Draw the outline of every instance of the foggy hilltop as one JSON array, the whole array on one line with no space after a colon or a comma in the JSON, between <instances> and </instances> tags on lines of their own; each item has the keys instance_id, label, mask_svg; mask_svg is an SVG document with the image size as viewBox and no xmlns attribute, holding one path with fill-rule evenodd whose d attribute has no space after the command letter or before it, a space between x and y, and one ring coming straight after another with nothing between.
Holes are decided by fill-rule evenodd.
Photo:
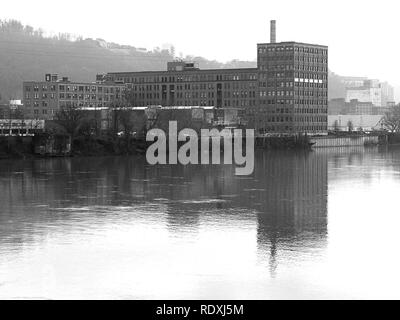
<instances>
[{"instance_id":1,"label":"foggy hilltop","mask_svg":"<svg viewBox=\"0 0 400 320\"><path fill-rule=\"evenodd\" d=\"M147 49L107 42L102 39L85 39L65 33L47 37L42 29L35 29L30 26L25 26L17 20L0 21L0 101L6 101L12 99L22 99L22 81L42 80L45 73L55 73L66 76L75 81L94 81L96 74L102 73L124 71L166 70L167 62L176 58L174 47ZM180 56L185 60L196 61L201 69L238 68L256 67L256 61L244 61L234 60L226 63L195 56ZM336 98L341 98L345 96L345 87L340 81L340 76L329 71L329 99Z\"/></svg>"}]
</instances>

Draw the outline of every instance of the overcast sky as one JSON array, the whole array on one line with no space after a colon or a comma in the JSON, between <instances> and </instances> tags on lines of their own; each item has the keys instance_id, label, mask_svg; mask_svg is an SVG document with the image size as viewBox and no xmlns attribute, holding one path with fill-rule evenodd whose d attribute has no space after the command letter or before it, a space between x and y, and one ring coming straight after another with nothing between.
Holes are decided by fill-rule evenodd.
<instances>
[{"instance_id":1,"label":"overcast sky","mask_svg":"<svg viewBox=\"0 0 400 320\"><path fill-rule=\"evenodd\" d=\"M388 81L400 87L400 68L399 63L400 43L398 38L400 5L397 0L382 0L378 1L364 0L241 0L116 0L112 1L98 0L94 1L72 0L61 1L47 0L3 0L1 3L0 18L13 18L49 32L68 32L86 37L99 38L114 42L152 49L165 43L171 43L175 45L177 53L200 55L210 59L225 61L233 59L256 60L256 43L269 41L269 19L277 19L277 40L306 42L329 45L329 68L340 75L367 76Z\"/></svg>"}]
</instances>

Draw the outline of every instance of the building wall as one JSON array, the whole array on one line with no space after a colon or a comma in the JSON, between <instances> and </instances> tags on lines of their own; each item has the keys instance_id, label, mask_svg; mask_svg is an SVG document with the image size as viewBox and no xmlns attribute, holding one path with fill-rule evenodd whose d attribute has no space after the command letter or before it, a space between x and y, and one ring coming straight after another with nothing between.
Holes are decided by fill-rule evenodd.
<instances>
[{"instance_id":1,"label":"building wall","mask_svg":"<svg viewBox=\"0 0 400 320\"><path fill-rule=\"evenodd\" d=\"M28 135L43 131L44 129L44 120L34 120L14 119L0 119L0 136L5 135Z\"/></svg>"},{"instance_id":2,"label":"building wall","mask_svg":"<svg viewBox=\"0 0 400 320\"><path fill-rule=\"evenodd\" d=\"M352 100L358 100L361 102L367 102L372 103L376 107L387 107L389 103L394 101L394 88L386 82L379 82L379 80L371 80L367 79L359 86L348 87L346 90L346 102L350 102Z\"/></svg>"},{"instance_id":3,"label":"building wall","mask_svg":"<svg viewBox=\"0 0 400 320\"><path fill-rule=\"evenodd\" d=\"M358 88L348 88L346 91L346 102L350 102L352 100L357 100L360 102L366 102L364 103L371 102L374 106L378 107L382 107L382 92L381 88L377 87L362 87Z\"/></svg>"},{"instance_id":4,"label":"building wall","mask_svg":"<svg viewBox=\"0 0 400 320\"><path fill-rule=\"evenodd\" d=\"M327 47L323 46L289 42L290 43L258 44L259 93L259 100L258 109L254 115L254 125L259 133L293 133L326 134L327 130L328 88L328 54Z\"/></svg>"},{"instance_id":5,"label":"building wall","mask_svg":"<svg viewBox=\"0 0 400 320\"><path fill-rule=\"evenodd\" d=\"M384 82L380 84L382 91L382 106L388 106L388 104L395 101L394 96L394 87L389 84L390 83Z\"/></svg>"},{"instance_id":6,"label":"building wall","mask_svg":"<svg viewBox=\"0 0 400 320\"><path fill-rule=\"evenodd\" d=\"M341 77L341 83L347 88L349 88L360 87L364 85L364 81L368 80L368 78L362 77Z\"/></svg>"},{"instance_id":7,"label":"building wall","mask_svg":"<svg viewBox=\"0 0 400 320\"><path fill-rule=\"evenodd\" d=\"M106 79L111 82L118 82L126 84L132 89L134 106L162 105L163 106L214 106L218 108L227 107L234 107L239 108L255 106L257 97L257 69L253 68L247 69L230 69L202 70L196 69L177 71L141 72L113 73L108 73Z\"/></svg>"},{"instance_id":8,"label":"building wall","mask_svg":"<svg viewBox=\"0 0 400 320\"><path fill-rule=\"evenodd\" d=\"M114 101L121 99L125 85L98 83L85 83L61 81L28 81L23 83L24 109L25 118L52 120L59 109L63 107L73 106L80 107L103 107L107 106Z\"/></svg>"},{"instance_id":9,"label":"building wall","mask_svg":"<svg viewBox=\"0 0 400 320\"><path fill-rule=\"evenodd\" d=\"M58 83L52 83L41 81L31 81L23 83L23 90L24 112L25 118L36 119L52 119L56 113L59 109L59 88Z\"/></svg>"},{"instance_id":10,"label":"building wall","mask_svg":"<svg viewBox=\"0 0 400 320\"><path fill-rule=\"evenodd\" d=\"M349 102L345 102L345 99L333 99L329 101L328 108L328 114L331 115L366 115L364 116L371 115L380 115L384 114L389 111L389 107L377 107L372 104L372 102L361 102L357 100L352 100Z\"/></svg>"}]
</instances>

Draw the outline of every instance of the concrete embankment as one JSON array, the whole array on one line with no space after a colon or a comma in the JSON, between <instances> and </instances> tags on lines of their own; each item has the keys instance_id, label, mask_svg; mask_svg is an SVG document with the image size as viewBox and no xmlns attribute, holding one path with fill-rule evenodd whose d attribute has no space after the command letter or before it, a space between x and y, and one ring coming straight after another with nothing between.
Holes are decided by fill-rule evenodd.
<instances>
[{"instance_id":1,"label":"concrete embankment","mask_svg":"<svg viewBox=\"0 0 400 320\"><path fill-rule=\"evenodd\" d=\"M357 136L337 137L333 137L328 136L324 137L310 137L310 141L314 148L335 147L342 147L363 146L383 144L387 143L386 136Z\"/></svg>"}]
</instances>

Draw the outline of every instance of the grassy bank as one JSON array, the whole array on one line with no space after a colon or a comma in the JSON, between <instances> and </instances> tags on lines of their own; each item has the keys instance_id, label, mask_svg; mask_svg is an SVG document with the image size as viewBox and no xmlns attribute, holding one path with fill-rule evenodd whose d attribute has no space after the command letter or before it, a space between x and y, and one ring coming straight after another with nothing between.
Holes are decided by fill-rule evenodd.
<instances>
[{"instance_id":1,"label":"grassy bank","mask_svg":"<svg viewBox=\"0 0 400 320\"><path fill-rule=\"evenodd\" d=\"M69 152L60 153L56 152L40 154L38 152L38 139L34 139L33 137L0 137L0 159L21 158L47 157L70 156L94 156L117 155L125 155L141 153L145 152L146 146L142 140L128 139L121 137L99 136L100 137L90 136L79 136L72 141L72 145Z\"/></svg>"}]
</instances>

